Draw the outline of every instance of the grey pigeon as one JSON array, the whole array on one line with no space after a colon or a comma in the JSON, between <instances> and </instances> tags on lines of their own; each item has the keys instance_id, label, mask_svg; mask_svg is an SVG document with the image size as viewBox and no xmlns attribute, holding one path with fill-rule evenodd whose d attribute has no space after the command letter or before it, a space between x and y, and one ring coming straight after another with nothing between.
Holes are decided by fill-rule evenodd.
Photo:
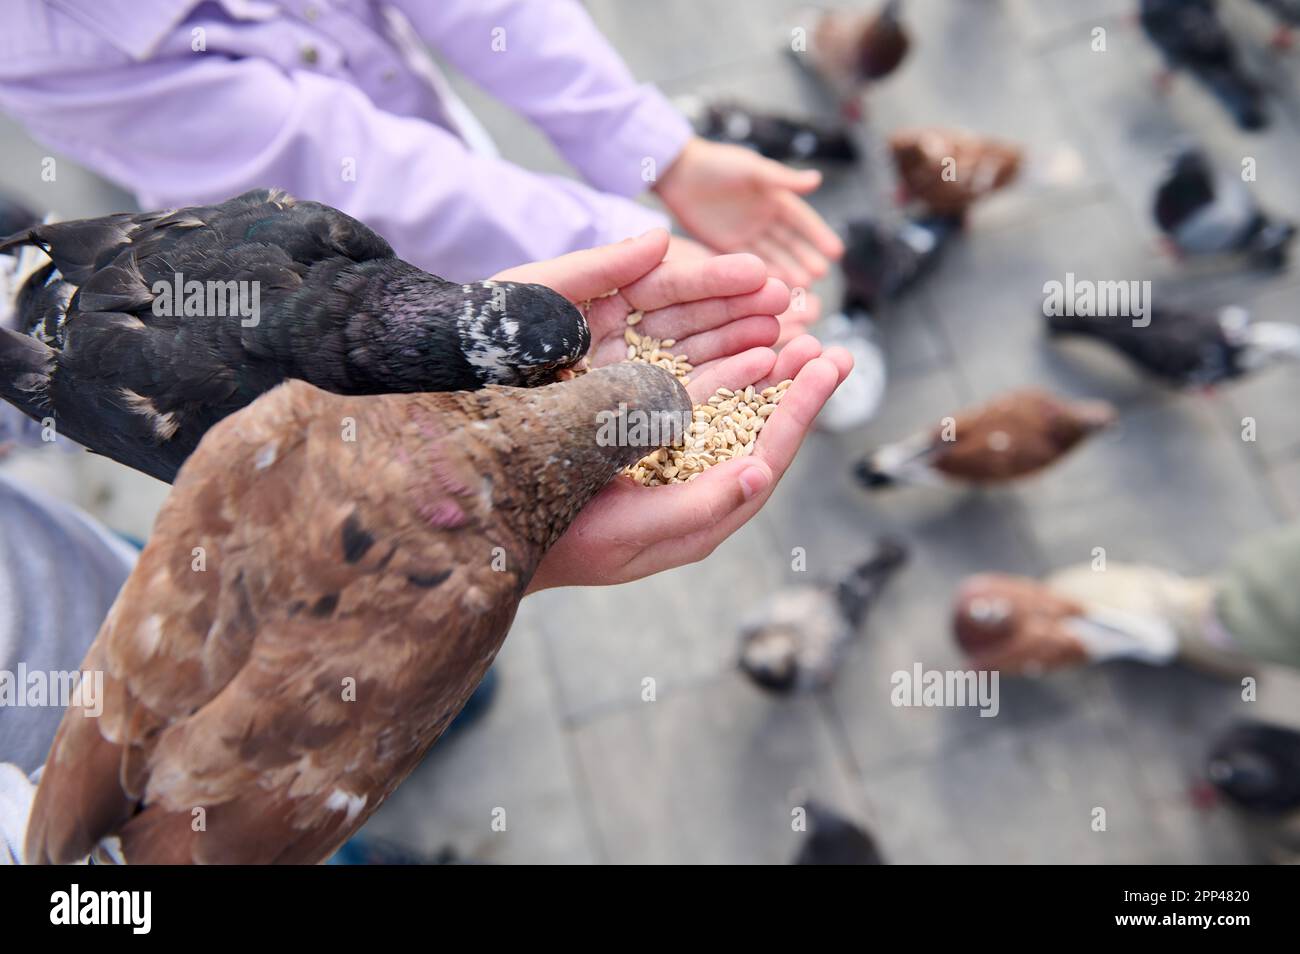
<instances>
[{"instance_id":1,"label":"grey pigeon","mask_svg":"<svg viewBox=\"0 0 1300 954\"><path fill-rule=\"evenodd\" d=\"M781 588L743 624L739 666L757 685L777 693L823 688L831 682L848 645L856 636L879 591L906 560L908 552L900 542L889 538L879 541L874 552L843 579L834 584L813 583Z\"/></svg>"}]
</instances>

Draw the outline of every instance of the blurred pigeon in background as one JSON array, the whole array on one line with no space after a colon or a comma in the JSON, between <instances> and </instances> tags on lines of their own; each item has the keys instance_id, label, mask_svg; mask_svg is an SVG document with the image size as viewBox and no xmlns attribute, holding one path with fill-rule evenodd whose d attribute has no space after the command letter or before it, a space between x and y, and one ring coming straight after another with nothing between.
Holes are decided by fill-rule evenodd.
<instances>
[{"instance_id":1,"label":"blurred pigeon in background","mask_svg":"<svg viewBox=\"0 0 1300 954\"><path fill-rule=\"evenodd\" d=\"M1300 864L1300 732L1293 728L1254 721L1242 721L1233 725L1215 741L1207 759L1204 776L1211 793L1231 805L1243 822L1247 836L1263 860L1278 864Z\"/></svg>"},{"instance_id":2,"label":"blurred pigeon in background","mask_svg":"<svg viewBox=\"0 0 1300 954\"><path fill-rule=\"evenodd\" d=\"M1258 207L1249 189L1239 177L1219 173L1202 150L1192 147L1180 151L1157 187L1153 208L1155 220L1178 254L1195 255L1242 254L1254 265L1277 269L1286 263L1289 244L1295 233L1294 223L1274 219Z\"/></svg>"},{"instance_id":3,"label":"blurred pigeon in background","mask_svg":"<svg viewBox=\"0 0 1300 954\"><path fill-rule=\"evenodd\" d=\"M1216 309L1190 309L1152 308L1149 325L1136 327L1132 321L1122 317L1050 315L1045 319L1052 335L1086 337L1105 343L1143 370L1171 384L1182 387L1204 387L1248 374L1283 360L1300 361L1300 326L1276 322L1252 323L1245 308L1230 306Z\"/></svg>"},{"instance_id":4,"label":"blurred pigeon in background","mask_svg":"<svg viewBox=\"0 0 1300 954\"><path fill-rule=\"evenodd\" d=\"M1300 810L1300 730L1246 720L1233 726L1217 740L1210 753L1206 767L1206 778L1226 798L1243 810L1263 814L1277 814Z\"/></svg>"},{"instance_id":5,"label":"blurred pigeon in background","mask_svg":"<svg viewBox=\"0 0 1300 954\"><path fill-rule=\"evenodd\" d=\"M1235 44L1219 17L1215 0L1141 0L1140 21L1147 36L1160 51L1171 69L1185 69L1210 89L1229 111L1238 125L1246 130L1257 130L1266 126L1268 121L1260 85L1244 71L1239 62Z\"/></svg>"},{"instance_id":6,"label":"blurred pigeon in background","mask_svg":"<svg viewBox=\"0 0 1300 954\"><path fill-rule=\"evenodd\" d=\"M900 484L940 485L948 481L989 484L1027 477L1053 464L1089 436L1114 422L1118 414L1113 406L1103 401L1066 401L1036 387L1009 392L988 403L944 419L938 426L904 440L883 446L856 464L857 479L870 490Z\"/></svg>"},{"instance_id":7,"label":"blurred pigeon in background","mask_svg":"<svg viewBox=\"0 0 1300 954\"><path fill-rule=\"evenodd\" d=\"M813 24L806 51L795 48L791 50L797 64L807 70L844 104L849 115L857 117L856 99L868 83L882 79L898 68L910 50L911 40L901 18L902 0L888 0L876 13L812 9L802 10L796 20L798 28L806 30L809 23Z\"/></svg>"},{"instance_id":8,"label":"blurred pigeon in background","mask_svg":"<svg viewBox=\"0 0 1300 954\"><path fill-rule=\"evenodd\" d=\"M818 583L784 587L766 601L741 629L740 667L759 687L778 692L804 691L823 688L831 683L848 644L857 636L869 610L884 585L907 560L907 549L897 540L885 538L877 542L874 552L837 584Z\"/></svg>"},{"instance_id":9,"label":"blurred pigeon in background","mask_svg":"<svg viewBox=\"0 0 1300 954\"><path fill-rule=\"evenodd\" d=\"M889 224L877 217L863 217L849 222L844 254L840 264L845 283L845 309L875 312L883 303L896 299L933 268L950 239L960 230L960 222L947 217L932 217Z\"/></svg>"},{"instance_id":10,"label":"blurred pigeon in background","mask_svg":"<svg viewBox=\"0 0 1300 954\"><path fill-rule=\"evenodd\" d=\"M755 110L733 101L707 102L699 96L683 96L674 100L675 105L688 117L699 135L713 140L744 146L777 161L852 162L858 158L858 150L845 124L810 118L789 116Z\"/></svg>"},{"instance_id":11,"label":"blurred pigeon in background","mask_svg":"<svg viewBox=\"0 0 1300 954\"><path fill-rule=\"evenodd\" d=\"M974 203L1014 181L1021 168L1023 153L1019 146L959 130L936 127L923 127L895 131L889 138L889 147L899 178L902 200L917 200L928 215L953 217L961 221Z\"/></svg>"},{"instance_id":12,"label":"blurred pigeon in background","mask_svg":"<svg viewBox=\"0 0 1300 954\"><path fill-rule=\"evenodd\" d=\"M59 433L89 449L168 482L210 427L289 377L338 393L365 394L474 389L491 383L530 387L551 382L585 355L591 338L582 313L559 294L541 285L489 281L463 285L443 280L397 258L387 243L366 226L331 207L260 189L216 205L37 225L0 243L0 251L37 247L51 259L19 290L15 330L0 329L0 395L34 419L53 417Z\"/></svg>"},{"instance_id":13,"label":"blurred pigeon in background","mask_svg":"<svg viewBox=\"0 0 1300 954\"><path fill-rule=\"evenodd\" d=\"M1179 635L1173 623L1152 608L1176 602L1176 594L1199 584L1145 568L1113 565L1102 575L1087 564L1060 570L1045 581L1003 573L980 573L965 579L957 591L952 618L954 638L975 667L997 669L1011 675L1040 675L1046 671L1115 659L1131 659L1158 666L1172 661L1179 652ZM1116 592L1097 593L1099 576L1109 579ZM1139 593L1137 601L1123 599Z\"/></svg>"},{"instance_id":14,"label":"blurred pigeon in background","mask_svg":"<svg viewBox=\"0 0 1300 954\"><path fill-rule=\"evenodd\" d=\"M886 863L871 835L848 818L815 801L809 800L805 807L810 828L803 836L804 842L792 863L798 865L882 865Z\"/></svg>"}]
</instances>

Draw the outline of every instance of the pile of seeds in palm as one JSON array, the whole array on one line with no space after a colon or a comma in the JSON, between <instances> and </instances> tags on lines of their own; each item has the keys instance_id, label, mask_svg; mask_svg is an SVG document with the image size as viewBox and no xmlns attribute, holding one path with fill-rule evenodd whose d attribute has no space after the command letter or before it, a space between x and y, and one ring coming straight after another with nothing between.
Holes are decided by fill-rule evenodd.
<instances>
[{"instance_id":1,"label":"pile of seeds in palm","mask_svg":"<svg viewBox=\"0 0 1300 954\"><path fill-rule=\"evenodd\" d=\"M686 433L683 446L658 449L631 466L626 472L641 485L650 487L691 481L709 468L726 460L752 454L759 433L793 381L787 380L757 391L752 385L740 391L720 387L705 404L695 405L692 422ZM633 329L642 316L639 311L629 314L625 340L628 345L627 360L652 364L674 373L685 387L692 367L684 356L665 351L676 343L674 339L660 340L641 336Z\"/></svg>"}]
</instances>

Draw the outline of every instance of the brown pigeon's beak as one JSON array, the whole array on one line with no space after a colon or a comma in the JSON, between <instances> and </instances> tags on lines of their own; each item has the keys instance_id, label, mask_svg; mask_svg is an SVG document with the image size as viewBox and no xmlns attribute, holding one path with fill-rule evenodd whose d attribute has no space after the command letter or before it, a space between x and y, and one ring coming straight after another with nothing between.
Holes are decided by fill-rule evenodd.
<instances>
[{"instance_id":1,"label":"brown pigeon's beak","mask_svg":"<svg viewBox=\"0 0 1300 954\"><path fill-rule=\"evenodd\" d=\"M659 368L639 363L624 362L582 375L544 390L556 392L555 399L571 419L571 434L577 441L576 453L617 471L657 448L679 443L692 418L693 408L690 398L675 376Z\"/></svg>"},{"instance_id":2,"label":"brown pigeon's beak","mask_svg":"<svg viewBox=\"0 0 1300 954\"><path fill-rule=\"evenodd\" d=\"M513 399L501 408L496 428L512 437L510 469L513 479L528 489L529 514L521 514L527 527L524 532L544 549L561 534L583 506L623 469L655 449L679 442L691 420L694 408L688 395L672 373L650 365L626 362L589 372L573 379L534 389L508 389Z\"/></svg>"}]
</instances>

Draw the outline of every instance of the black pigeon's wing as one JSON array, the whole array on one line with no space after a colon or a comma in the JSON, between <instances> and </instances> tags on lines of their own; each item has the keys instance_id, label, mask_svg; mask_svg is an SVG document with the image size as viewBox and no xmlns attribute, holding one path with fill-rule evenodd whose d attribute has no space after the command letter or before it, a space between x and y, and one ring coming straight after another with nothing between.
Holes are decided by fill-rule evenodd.
<instances>
[{"instance_id":1,"label":"black pigeon's wing","mask_svg":"<svg viewBox=\"0 0 1300 954\"><path fill-rule=\"evenodd\" d=\"M1161 49L1171 62L1188 66L1194 69L1231 66L1234 62L1234 51L1226 31L1213 5L1202 0L1143 0L1141 21L1151 39Z\"/></svg>"},{"instance_id":2,"label":"black pigeon's wing","mask_svg":"<svg viewBox=\"0 0 1300 954\"><path fill-rule=\"evenodd\" d=\"M1179 385L1207 385L1239 373L1234 360L1236 348L1227 340L1216 314L1208 312L1181 312L1161 309L1153 313L1149 327L1136 327L1128 318L1100 316L1049 317L1049 326L1056 332L1079 334L1106 342L1146 371Z\"/></svg>"},{"instance_id":3,"label":"black pigeon's wing","mask_svg":"<svg viewBox=\"0 0 1300 954\"><path fill-rule=\"evenodd\" d=\"M57 351L57 368L44 395L64 436L161 479L170 480L210 426L297 372L293 357L321 344L326 328L299 327L301 304L293 299L312 269L336 270L351 263L395 260L390 245L360 222L319 203L297 201L275 190L258 190L213 206L40 225L0 244L0 248L34 243L53 259L23 290L19 322ZM203 304L186 315L187 288L195 281L204 292Z\"/></svg>"}]
</instances>

